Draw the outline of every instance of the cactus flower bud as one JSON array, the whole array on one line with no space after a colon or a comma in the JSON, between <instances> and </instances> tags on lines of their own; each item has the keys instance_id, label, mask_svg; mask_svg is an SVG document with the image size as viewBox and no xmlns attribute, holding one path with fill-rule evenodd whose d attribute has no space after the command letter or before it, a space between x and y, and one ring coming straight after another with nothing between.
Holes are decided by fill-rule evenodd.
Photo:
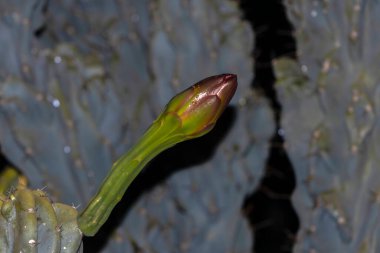
<instances>
[{"instance_id":1,"label":"cactus flower bud","mask_svg":"<svg viewBox=\"0 0 380 253\"><path fill-rule=\"evenodd\" d=\"M139 141L124 155L115 162L112 168L95 197L91 201L79 217L78 222L80 229L85 235L90 236L95 234L108 218L112 210L121 199L130 184L148 162L164 150L180 142L203 135L210 131L224 110L234 94L237 87L237 83L236 76L231 74L225 74L211 77L201 81L177 95L171 100L155 122L151 125Z\"/></svg>"},{"instance_id":2,"label":"cactus flower bud","mask_svg":"<svg viewBox=\"0 0 380 253\"><path fill-rule=\"evenodd\" d=\"M205 79L197 83L174 97L168 104L162 115L173 113L179 117L181 121L181 131L189 138L197 137L206 133L211 130L235 93L237 86L236 76L231 74L222 74L224 75L213 76Z\"/></svg>"}]
</instances>

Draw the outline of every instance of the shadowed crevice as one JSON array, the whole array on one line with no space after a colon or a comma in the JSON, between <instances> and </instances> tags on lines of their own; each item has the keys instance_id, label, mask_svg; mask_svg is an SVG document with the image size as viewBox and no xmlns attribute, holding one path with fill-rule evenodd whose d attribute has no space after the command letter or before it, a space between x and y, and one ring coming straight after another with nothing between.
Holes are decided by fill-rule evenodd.
<instances>
[{"instance_id":1,"label":"shadowed crevice","mask_svg":"<svg viewBox=\"0 0 380 253\"><path fill-rule=\"evenodd\" d=\"M295 177L294 170L283 145L283 138L279 135L274 135L271 141L271 145L268 158L266 162L265 173L257 189L245 198L242 209L250 224L254 233L254 240L255 244L252 252L259 253L271 253L276 252L287 253L291 253L295 240L295 236L299 227L299 220L290 200L291 195L295 187Z\"/></svg>"},{"instance_id":2,"label":"shadowed crevice","mask_svg":"<svg viewBox=\"0 0 380 253\"><path fill-rule=\"evenodd\" d=\"M293 36L293 28L286 15L285 7L282 0L239 0L240 6L246 20L250 23L255 35L255 45L252 56L254 60L254 79L251 84L253 88L262 92L268 99L273 111L275 122L275 131L270 142L270 148L263 177L257 189L245 198L242 209L252 228L254 245L251 251L257 253L288 253L292 252L295 236L299 227L299 220L290 199L296 185L296 180L293 167L284 147L284 138L281 134L281 105L278 99L275 87L275 77L272 62L276 57L287 56L296 59L296 42Z\"/></svg>"},{"instance_id":3,"label":"shadowed crevice","mask_svg":"<svg viewBox=\"0 0 380 253\"><path fill-rule=\"evenodd\" d=\"M287 18L285 8L281 0L268 0L264 1L258 0L240 0L240 6L245 18L251 25L255 37L253 53L254 65L254 79L252 82L252 88L262 91L269 100L274 111L276 126L278 128L280 127L281 105L278 100L276 91L274 86L275 80L274 72L272 63L273 59L283 56L287 56L292 58L296 58L296 42L293 33L293 27Z\"/></svg>"}]
</instances>

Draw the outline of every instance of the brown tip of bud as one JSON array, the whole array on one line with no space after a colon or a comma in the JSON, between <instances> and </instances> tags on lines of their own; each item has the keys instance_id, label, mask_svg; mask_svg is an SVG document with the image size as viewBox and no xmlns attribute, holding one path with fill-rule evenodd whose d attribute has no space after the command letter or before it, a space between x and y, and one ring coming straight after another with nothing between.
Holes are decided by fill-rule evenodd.
<instances>
[{"instance_id":1,"label":"brown tip of bud","mask_svg":"<svg viewBox=\"0 0 380 253\"><path fill-rule=\"evenodd\" d=\"M202 97L206 95L215 95L221 100L223 109L226 107L234 95L236 91L237 87L237 76L233 74L222 74L220 75L212 76L201 81L194 85L194 88L201 90L198 97Z\"/></svg>"},{"instance_id":2,"label":"brown tip of bud","mask_svg":"<svg viewBox=\"0 0 380 253\"><path fill-rule=\"evenodd\" d=\"M178 116L182 123L182 131L189 137L194 137L202 135L208 132L216 122L232 98L237 88L237 79L236 75L230 74L223 74L221 75L213 76L200 81L176 96L169 102L163 114L168 113L173 113Z\"/></svg>"}]
</instances>

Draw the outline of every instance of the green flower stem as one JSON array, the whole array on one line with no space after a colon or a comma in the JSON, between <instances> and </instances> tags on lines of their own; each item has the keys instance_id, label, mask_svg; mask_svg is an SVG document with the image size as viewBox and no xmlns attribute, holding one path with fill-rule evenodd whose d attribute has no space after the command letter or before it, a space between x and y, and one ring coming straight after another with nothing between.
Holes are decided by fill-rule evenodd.
<instances>
[{"instance_id":1,"label":"green flower stem","mask_svg":"<svg viewBox=\"0 0 380 253\"><path fill-rule=\"evenodd\" d=\"M153 124L134 147L134 148L120 158L112 167L111 171L105 180L98 193L80 216L78 222L80 228L85 235L92 236L97 232L101 225L105 223L114 207L122 198L126 190L131 183L148 162L164 150L180 142L183 136L178 134L168 137L172 131L171 127L175 127L181 124L177 116L168 115L166 124L163 124L162 119L153 123Z\"/></svg>"},{"instance_id":2,"label":"green flower stem","mask_svg":"<svg viewBox=\"0 0 380 253\"><path fill-rule=\"evenodd\" d=\"M147 163L164 150L169 148L180 142L203 135L211 130L234 94L237 86L236 76L229 74L225 74L205 79L174 97L168 104L163 112L132 149L113 164L112 168L95 197L90 202L78 219L79 228L87 236L93 236L106 221L117 203L121 200L127 188Z\"/></svg>"}]
</instances>

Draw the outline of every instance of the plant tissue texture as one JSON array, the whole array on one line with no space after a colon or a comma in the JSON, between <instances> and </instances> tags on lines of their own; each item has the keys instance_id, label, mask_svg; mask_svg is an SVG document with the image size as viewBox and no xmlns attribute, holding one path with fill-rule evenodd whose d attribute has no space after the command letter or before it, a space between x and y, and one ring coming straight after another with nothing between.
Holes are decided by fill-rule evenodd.
<instances>
[{"instance_id":1,"label":"plant tissue texture","mask_svg":"<svg viewBox=\"0 0 380 253\"><path fill-rule=\"evenodd\" d=\"M203 1L125 0L107 1L63 0L51 1L41 0L0 2L0 56L0 141L2 153L28 177L32 188L45 188L54 200L84 207L102 181L113 162L131 146L156 116L171 97L189 85L208 76L228 72L238 74L239 88L232 103L237 114L228 132L213 150L209 150L210 156L205 162L190 165L173 174L139 198L110 238L104 252L130 252L139 248L142 252L248 252L252 245L250 233L240 212L244 196L255 188L260 177L267 152L267 143L273 130L273 121L267 103L249 90L252 65L250 58L252 38L248 25L241 21L236 2L215 0ZM185 157L195 156L200 147L195 146ZM148 170L159 170L165 168L151 167Z\"/></svg>"},{"instance_id":2,"label":"plant tissue texture","mask_svg":"<svg viewBox=\"0 0 380 253\"><path fill-rule=\"evenodd\" d=\"M47 196L42 190L30 190L20 185L16 190L7 196L0 193L0 253L26 252L35 253L49 252L60 253L73 253L82 252L82 234L78 227L77 220L77 210L73 207L59 203L52 203Z\"/></svg>"},{"instance_id":3,"label":"plant tissue texture","mask_svg":"<svg viewBox=\"0 0 380 253\"><path fill-rule=\"evenodd\" d=\"M380 21L380 3L376 1L308 1L286 1L289 16L295 27L298 50L299 64L289 59L282 59L275 62L279 94L284 109L282 123L286 134L287 148L297 174L297 187L293 200L301 220L301 225L294 252L345 252L349 253L366 252L380 252L380 211L379 207L380 195L380 94L379 77L380 29L377 25Z\"/></svg>"}]
</instances>

